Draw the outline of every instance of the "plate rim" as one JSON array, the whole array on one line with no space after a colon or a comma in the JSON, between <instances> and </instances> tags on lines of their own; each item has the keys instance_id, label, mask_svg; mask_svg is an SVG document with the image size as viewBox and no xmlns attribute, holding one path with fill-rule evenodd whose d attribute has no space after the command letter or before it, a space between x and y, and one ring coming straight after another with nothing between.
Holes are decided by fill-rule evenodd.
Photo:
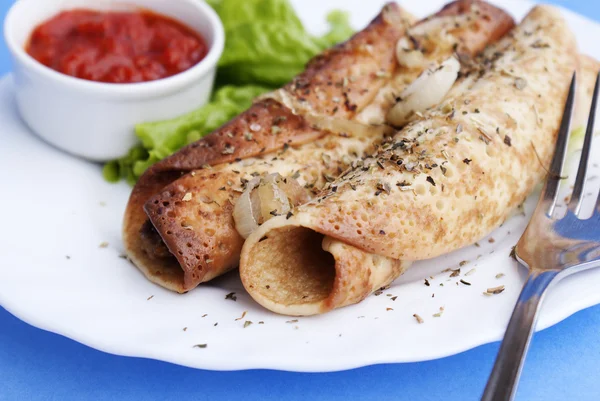
<instances>
[{"instance_id":1,"label":"plate rim","mask_svg":"<svg viewBox=\"0 0 600 401\"><path fill-rule=\"evenodd\" d=\"M0 292L0 305L14 316L30 325L51 333L57 334L106 353L121 356L150 359L155 359L191 368L218 371L235 371L259 369L271 369L292 372L331 372L348 370L366 366L383 364L420 362L438 359L462 353L485 344L493 343L500 340L500 336L494 335L487 335L479 337L467 347L459 346L453 349L446 348L441 352L437 352L435 356L423 358L400 358L392 352L388 353L386 357L366 357L358 358L351 363L345 360L313 363L307 360L288 362L287 358L281 358L276 364L271 360L252 360L237 361L221 364L216 360L198 360L199 363L188 363L177 358L159 353L150 356L148 352L129 352L121 346L111 345L107 342L103 342L92 335L87 335L78 332L68 333L58 325L39 317L13 303ZM598 299L577 302L568 309L563 309L539 321L536 332L544 330L580 311L600 303L600 294ZM576 19L584 19L588 22L600 27L600 23L560 6L554 6L562 12ZM9 73L0 78L0 91L6 90L7 85L11 91L13 75ZM518 2L521 4L526 3L529 7L536 4L528 0ZM500 0L493 2L502 4Z\"/></svg>"}]
</instances>

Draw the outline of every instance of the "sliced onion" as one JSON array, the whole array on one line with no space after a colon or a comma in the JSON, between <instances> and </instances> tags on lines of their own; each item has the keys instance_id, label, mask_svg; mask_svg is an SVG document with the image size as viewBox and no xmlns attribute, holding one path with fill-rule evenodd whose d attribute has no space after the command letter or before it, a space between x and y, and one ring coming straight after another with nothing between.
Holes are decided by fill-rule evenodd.
<instances>
[{"instance_id":1,"label":"sliced onion","mask_svg":"<svg viewBox=\"0 0 600 401\"><path fill-rule=\"evenodd\" d=\"M284 191L287 196L292 207L308 202L310 199L309 193L306 188L300 185L296 179L290 178L286 178L279 183L280 188Z\"/></svg>"},{"instance_id":2,"label":"sliced onion","mask_svg":"<svg viewBox=\"0 0 600 401\"><path fill-rule=\"evenodd\" d=\"M399 65L409 68L425 67L427 60L422 51L416 49L413 41L408 38L414 38L423 48L427 48L437 54L445 53L452 50L457 43L455 32L468 25L470 20L474 18L468 14L457 16L435 17L420 23L411 28L406 35L397 42L396 49L396 57Z\"/></svg>"},{"instance_id":3,"label":"sliced onion","mask_svg":"<svg viewBox=\"0 0 600 401\"><path fill-rule=\"evenodd\" d=\"M351 135L357 137L362 137L371 138L385 134L390 134L394 132L392 128L383 124L379 125L372 125L350 120L336 118L315 114L309 104L297 101L295 97L291 96L285 89L279 89L275 91L264 95L263 94L262 99L272 99L277 101L291 110L296 114L303 114L304 118L311 124L317 128L330 131L334 133L342 133Z\"/></svg>"},{"instance_id":4,"label":"sliced onion","mask_svg":"<svg viewBox=\"0 0 600 401\"><path fill-rule=\"evenodd\" d=\"M416 25L410 29L409 34L413 36L420 36L438 39L436 37L441 35L444 32L451 31L466 25L474 18L467 13L459 15L451 16L437 17L429 19Z\"/></svg>"},{"instance_id":5,"label":"sliced onion","mask_svg":"<svg viewBox=\"0 0 600 401\"><path fill-rule=\"evenodd\" d=\"M286 215L294 207L309 200L309 196L307 190L301 186L295 179L289 178L283 179L280 174L275 173L269 175L261 180L256 178L247 183L246 188L234 206L233 216L236 228L240 235L245 239L262 224L271 218L278 215Z\"/></svg>"},{"instance_id":6,"label":"sliced onion","mask_svg":"<svg viewBox=\"0 0 600 401\"><path fill-rule=\"evenodd\" d=\"M426 61L425 57L422 52L422 51L418 49L414 49L414 46L409 40L406 36L397 41L396 50L396 57L398 62L400 66L408 68L416 68L425 65Z\"/></svg>"},{"instance_id":7,"label":"sliced onion","mask_svg":"<svg viewBox=\"0 0 600 401\"><path fill-rule=\"evenodd\" d=\"M366 124L361 122L324 116L314 113L309 103L299 101L283 89L279 89L261 96L260 99L272 99L277 101L291 110L296 114L302 114L306 120L316 128L329 131L340 134L340 133L347 134L357 137L363 137L368 138L379 137L385 134L390 134L394 132L392 128L383 124L376 125Z\"/></svg>"},{"instance_id":8,"label":"sliced onion","mask_svg":"<svg viewBox=\"0 0 600 401\"><path fill-rule=\"evenodd\" d=\"M291 209L287 194L278 186L277 178L282 176L278 174L271 174L258 186L257 191L260 201L260 208L261 214L259 222L261 224L268 220L275 215L287 214Z\"/></svg>"},{"instance_id":9,"label":"sliced onion","mask_svg":"<svg viewBox=\"0 0 600 401\"><path fill-rule=\"evenodd\" d=\"M260 226L254 216L256 215L253 207L253 203L251 197L252 191L259 185L260 179L254 179L246 184L246 188L236 203L233 212L233 216L236 229L241 236L245 239L255 230Z\"/></svg>"},{"instance_id":10,"label":"sliced onion","mask_svg":"<svg viewBox=\"0 0 600 401\"><path fill-rule=\"evenodd\" d=\"M277 90L270 92L260 96L258 100L272 99L282 104L292 111L295 114L304 114L313 112L310 102L306 102L300 101L297 97L293 96L285 89L277 89Z\"/></svg>"},{"instance_id":11,"label":"sliced onion","mask_svg":"<svg viewBox=\"0 0 600 401\"><path fill-rule=\"evenodd\" d=\"M400 100L389 112L387 116L387 121L391 124L398 127L406 124L410 119L413 114L424 111L427 109L440 103L452 87L456 80L460 69L460 63L454 56L445 61L437 68L430 69L421 74L411 85L404 90L400 96Z\"/></svg>"}]
</instances>

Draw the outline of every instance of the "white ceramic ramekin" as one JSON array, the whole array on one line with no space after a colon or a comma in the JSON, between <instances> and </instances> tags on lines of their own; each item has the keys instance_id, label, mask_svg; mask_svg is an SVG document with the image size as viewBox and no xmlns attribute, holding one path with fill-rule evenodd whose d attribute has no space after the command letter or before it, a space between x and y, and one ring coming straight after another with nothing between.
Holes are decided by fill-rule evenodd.
<instances>
[{"instance_id":1,"label":"white ceramic ramekin","mask_svg":"<svg viewBox=\"0 0 600 401\"><path fill-rule=\"evenodd\" d=\"M32 130L48 142L70 153L95 161L103 161L121 156L135 143L134 126L138 123L172 118L192 110L207 102L213 86L217 63L222 53L224 44L224 33L222 24L215 12L203 0L18 0L5 19L5 39L13 58L13 68L17 104L22 117ZM33 29L41 23L62 11L75 8L101 10L128 10L143 8L174 18L200 33L210 47L207 56L198 64L186 71L166 79L134 84L111 84L94 82L71 77L55 71L41 64L26 53L25 46Z\"/></svg>"}]
</instances>

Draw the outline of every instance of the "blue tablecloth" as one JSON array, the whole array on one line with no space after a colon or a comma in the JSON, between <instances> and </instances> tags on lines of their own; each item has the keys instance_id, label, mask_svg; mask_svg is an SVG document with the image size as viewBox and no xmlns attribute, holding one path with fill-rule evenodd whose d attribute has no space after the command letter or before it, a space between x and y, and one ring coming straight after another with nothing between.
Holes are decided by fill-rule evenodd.
<instances>
[{"instance_id":1,"label":"blue tablecloth","mask_svg":"<svg viewBox=\"0 0 600 401\"><path fill-rule=\"evenodd\" d=\"M122 357L105 354L57 335L42 331L27 325L0 308L0 400L180 400L184 399L207 400L307 400L436 400L461 401L478 399L485 384L498 348L498 344L485 345L462 354L431 362L374 366L339 373L305 374L270 371L217 372L193 370L157 361ZM576 314L558 325L536 335L525 368L518 394L518 400L581 400L600 401L600 305ZM559 4L600 21L600 3L596 0L554 0L550 3ZM0 45L0 73L7 73L11 68L3 41ZM13 0L0 0L0 16L2 20Z\"/></svg>"}]
</instances>

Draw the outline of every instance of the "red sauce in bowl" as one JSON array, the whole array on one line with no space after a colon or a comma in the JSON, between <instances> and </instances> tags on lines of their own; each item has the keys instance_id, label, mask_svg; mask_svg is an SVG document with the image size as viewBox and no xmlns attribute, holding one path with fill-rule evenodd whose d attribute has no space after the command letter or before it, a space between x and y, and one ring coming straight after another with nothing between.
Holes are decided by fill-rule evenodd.
<instances>
[{"instance_id":1,"label":"red sauce in bowl","mask_svg":"<svg viewBox=\"0 0 600 401\"><path fill-rule=\"evenodd\" d=\"M44 65L64 74L87 80L109 83L132 83L156 80L174 75L191 68L205 57L208 51L206 43L199 34L179 22L167 17L147 11L123 12L104 12L80 9L63 12L40 25L33 31L26 49L31 56Z\"/></svg>"}]
</instances>

